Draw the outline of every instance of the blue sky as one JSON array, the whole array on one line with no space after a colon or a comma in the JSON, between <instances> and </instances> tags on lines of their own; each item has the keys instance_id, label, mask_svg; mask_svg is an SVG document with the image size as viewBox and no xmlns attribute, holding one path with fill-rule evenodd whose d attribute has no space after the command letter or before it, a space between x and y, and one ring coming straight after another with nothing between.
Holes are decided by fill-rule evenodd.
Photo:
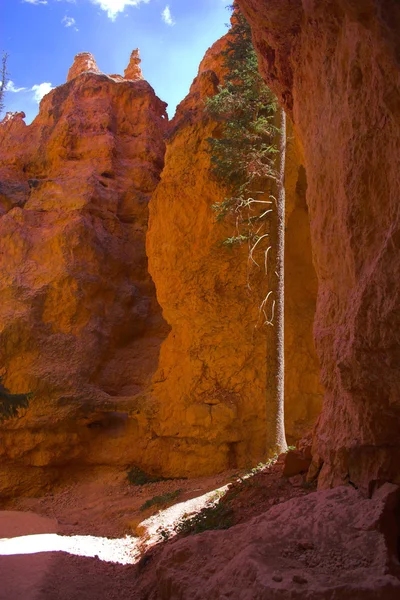
<instances>
[{"instance_id":1,"label":"blue sky","mask_svg":"<svg viewBox=\"0 0 400 600\"><path fill-rule=\"evenodd\" d=\"M206 49L227 31L225 23L229 22L230 13L226 8L230 0L0 0L0 50L8 52L9 91L5 94L5 109L9 111L25 111L29 123L38 113L38 100L49 89L65 82L68 70L77 52L90 51L95 56L99 69L106 73L123 73L128 63L132 49L140 47L143 75L154 88L158 96L169 104L168 113L173 116L175 107L186 95Z\"/></svg>"}]
</instances>

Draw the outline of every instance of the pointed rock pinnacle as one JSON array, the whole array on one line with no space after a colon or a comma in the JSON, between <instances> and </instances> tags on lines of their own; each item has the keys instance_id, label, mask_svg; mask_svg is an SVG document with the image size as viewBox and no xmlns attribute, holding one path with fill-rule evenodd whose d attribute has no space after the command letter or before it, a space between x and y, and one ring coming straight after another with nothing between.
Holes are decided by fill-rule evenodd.
<instances>
[{"instance_id":1,"label":"pointed rock pinnacle","mask_svg":"<svg viewBox=\"0 0 400 600\"><path fill-rule=\"evenodd\" d=\"M138 80L143 80L143 75L140 66L141 61L140 56L138 48L132 51L129 64L128 65L124 72L124 78L135 81Z\"/></svg>"},{"instance_id":2,"label":"pointed rock pinnacle","mask_svg":"<svg viewBox=\"0 0 400 600\"><path fill-rule=\"evenodd\" d=\"M82 73L89 71L93 72L100 73L100 71L97 66L94 56L88 52L83 52L76 55L74 59L74 63L69 70L67 78L67 83Z\"/></svg>"}]
</instances>

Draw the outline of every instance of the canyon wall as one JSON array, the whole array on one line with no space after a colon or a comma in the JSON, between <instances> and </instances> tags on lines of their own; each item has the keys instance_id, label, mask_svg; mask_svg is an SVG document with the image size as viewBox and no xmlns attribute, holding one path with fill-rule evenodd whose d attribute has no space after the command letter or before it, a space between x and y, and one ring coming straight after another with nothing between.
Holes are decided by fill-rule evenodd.
<instances>
[{"instance_id":1,"label":"canyon wall","mask_svg":"<svg viewBox=\"0 0 400 600\"><path fill-rule=\"evenodd\" d=\"M156 301L154 286L148 274L145 247L149 199L158 182L165 151L163 138L167 123L165 105L140 75L137 54L133 53L128 71L129 79L101 74L91 54L85 53L77 56L66 83L50 92L41 102L39 116L27 127L21 114L8 114L0 125L0 361L2 382L13 392L35 392L29 408L20 418L8 421L0 427L0 493L32 493L72 471L99 465L126 465L138 459L146 442L145 425L140 428L137 421L138 397L156 368L160 343L168 330Z\"/></svg>"},{"instance_id":2,"label":"canyon wall","mask_svg":"<svg viewBox=\"0 0 400 600\"><path fill-rule=\"evenodd\" d=\"M218 91L218 84L223 81L223 51L226 46L226 37L215 43L206 54L189 94L179 106L171 123L162 178L151 200L147 247L150 271L156 286L158 299L171 331L161 350L158 370L154 377L151 392L158 410L153 426L156 435L170 441L167 471L173 474L210 473L231 467L251 466L266 457L266 405L268 332L260 316L259 307L268 290L264 270L249 263L247 245L232 247L223 246L222 241L236 233L235 219L217 222L212 205L223 200L226 192L211 176L208 138L218 134L218 124L205 113L205 99ZM309 228L305 198L307 186L299 147L290 135L287 166L287 223L286 402L285 410L288 439L291 444L311 427L320 411L321 395L318 364L312 340L312 328L317 290L315 272L312 265ZM257 258L262 265L264 256L260 254Z\"/></svg>"},{"instance_id":3,"label":"canyon wall","mask_svg":"<svg viewBox=\"0 0 400 600\"><path fill-rule=\"evenodd\" d=\"M332 0L325 2L314 0L238 0L251 25L263 75L280 98L295 124L295 130L303 149L308 183L307 194L313 254L318 280L318 294L315 335L325 393L323 410L315 432L313 450L313 474L319 474L319 486L326 487L348 481L365 488L382 479L400 480L400 338L400 288L399 284L400 180L400 4L395 0Z\"/></svg>"},{"instance_id":4,"label":"canyon wall","mask_svg":"<svg viewBox=\"0 0 400 600\"><path fill-rule=\"evenodd\" d=\"M27 127L21 114L8 114L0 125L0 375L11 392L34 392L28 411L0 426L0 494L36 493L46 486L102 465L126 468L135 464L150 472L171 476L203 475L238 467L251 467L266 458L266 407L268 331L258 310L268 290L264 270L249 263L247 246L228 248L221 242L235 233L235 222L231 217L218 224L211 205L224 199L225 191L211 176L208 137L218 134L218 125L204 112L205 99L216 93L224 74L225 36L206 53L188 96L182 101L172 122L168 124L164 105L143 78L138 51L134 50L124 76L101 74L91 53L78 54L68 74L67 83L51 91L41 102L39 116ZM300 146L289 131L286 183L287 193L286 230L286 431L290 444L310 429L320 411L321 395L318 364L311 336L318 282L312 264L306 197L307 185ZM150 196L150 219L147 244L150 272L154 279L164 322L148 270L145 243Z\"/></svg>"},{"instance_id":5,"label":"canyon wall","mask_svg":"<svg viewBox=\"0 0 400 600\"><path fill-rule=\"evenodd\" d=\"M315 314L318 284L312 258L309 219L306 199L307 191L307 182L301 149L289 122L287 134L287 148L285 182L286 196L285 259L285 427L288 445L293 445L305 434L311 431L321 410L323 391L320 381L320 369L313 338L313 326Z\"/></svg>"}]
</instances>

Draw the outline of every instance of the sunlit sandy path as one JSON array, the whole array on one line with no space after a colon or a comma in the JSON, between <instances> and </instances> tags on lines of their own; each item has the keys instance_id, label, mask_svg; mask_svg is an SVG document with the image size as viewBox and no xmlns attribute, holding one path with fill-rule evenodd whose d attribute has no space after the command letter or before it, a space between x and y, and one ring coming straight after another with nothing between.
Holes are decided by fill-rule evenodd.
<instances>
[{"instance_id":1,"label":"sunlit sandy path","mask_svg":"<svg viewBox=\"0 0 400 600\"><path fill-rule=\"evenodd\" d=\"M49 552L27 556L22 555L0 556L0 600L39 600L37 592L50 567L52 556ZM24 535L57 533L57 520L46 518L30 513L20 513L8 511L0 512L0 538L13 538Z\"/></svg>"},{"instance_id":2,"label":"sunlit sandy path","mask_svg":"<svg viewBox=\"0 0 400 600\"><path fill-rule=\"evenodd\" d=\"M60 551L77 556L98 558L103 561L118 563L123 565L135 563L139 555L136 541L132 538L112 539L90 536L62 536L57 534L58 525L56 520L42 517L34 513L10 511L0 512L0 600L40 600L42 595L43 583L47 575L51 573L54 559Z\"/></svg>"},{"instance_id":3,"label":"sunlit sandy path","mask_svg":"<svg viewBox=\"0 0 400 600\"><path fill-rule=\"evenodd\" d=\"M185 515L197 512L217 493L226 490L226 486L177 504L159 512L142 522L141 527L143 534L142 539L128 536L117 539L87 535L59 535L57 520L40 516L32 512L0 511L0 600L41 600L46 577L54 578L55 559L60 553L82 557L89 557L110 563L117 563L121 565L131 565L136 563L140 557L140 552L145 550L160 540L160 529L172 536L174 526ZM68 598L68 590L58 590L62 598Z\"/></svg>"}]
</instances>

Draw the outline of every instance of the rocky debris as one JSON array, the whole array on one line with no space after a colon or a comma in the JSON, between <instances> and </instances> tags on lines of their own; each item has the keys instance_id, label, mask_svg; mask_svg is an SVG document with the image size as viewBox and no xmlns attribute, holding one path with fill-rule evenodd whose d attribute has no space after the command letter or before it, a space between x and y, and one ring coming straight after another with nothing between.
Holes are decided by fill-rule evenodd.
<instances>
[{"instance_id":1,"label":"rocky debris","mask_svg":"<svg viewBox=\"0 0 400 600\"><path fill-rule=\"evenodd\" d=\"M74 59L74 63L69 70L67 78L67 82L71 81L71 80L85 72L89 72L100 73L96 62L94 57L91 53L87 52L83 52L76 55Z\"/></svg>"},{"instance_id":2,"label":"rocky debris","mask_svg":"<svg viewBox=\"0 0 400 600\"><path fill-rule=\"evenodd\" d=\"M400 500L398 487L387 483L376 496L368 500L352 487L343 487L314 493L279 504L260 516L226 531L208 531L202 534L171 542L157 555L141 576L138 598L156 599L163 598L170 600L185 598L196 600L219 600L223 598L250 600L267 597L271 600L282 600L291 597L301 600L323 600L335 598L342 600L396 600L400 593L400 581L397 577L398 556L387 534L393 529L398 532L398 525L392 503Z\"/></svg>"},{"instance_id":3,"label":"rocky debris","mask_svg":"<svg viewBox=\"0 0 400 600\"><path fill-rule=\"evenodd\" d=\"M284 463L283 476L290 478L291 477L302 474L307 472L311 464L311 458L307 458L303 453L297 450L290 450L285 454Z\"/></svg>"}]
</instances>

